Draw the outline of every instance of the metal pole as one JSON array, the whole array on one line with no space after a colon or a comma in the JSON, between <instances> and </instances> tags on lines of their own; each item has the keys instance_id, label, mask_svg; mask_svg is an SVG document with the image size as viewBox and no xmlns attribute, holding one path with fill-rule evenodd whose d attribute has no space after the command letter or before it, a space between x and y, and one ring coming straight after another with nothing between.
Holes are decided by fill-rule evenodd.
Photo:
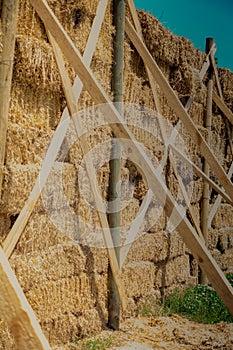
<instances>
[{"instance_id":1,"label":"metal pole","mask_svg":"<svg viewBox=\"0 0 233 350\"><path fill-rule=\"evenodd\" d=\"M1 197L3 177L3 168L5 159L6 143L8 123L8 115L10 100L11 83L12 79L13 65L16 32L17 26L18 1L16 0L2 0L1 3L2 36L2 44L3 46L0 63L0 199Z\"/></svg>"},{"instance_id":2,"label":"metal pole","mask_svg":"<svg viewBox=\"0 0 233 350\"><path fill-rule=\"evenodd\" d=\"M120 265L120 246L121 242L120 227L121 222L120 207L121 194L120 191L121 167L121 145L118 139L113 135L112 150L111 154L110 167L109 192L110 213L108 218L117 258ZM122 105L123 99L123 79L124 57L124 43L125 21L125 0L113 0L113 20L116 30L114 45L114 56L112 84L112 88L114 96L114 105L121 115L123 114L123 109ZM108 323L111 328L116 330L119 329L120 309L120 305L119 296L110 270L109 275L109 319Z\"/></svg>"},{"instance_id":3,"label":"metal pole","mask_svg":"<svg viewBox=\"0 0 233 350\"><path fill-rule=\"evenodd\" d=\"M206 140L209 145L210 141L210 135L212 120L212 111L213 89L213 72L214 72L212 63L208 70L207 96L207 101L205 121L204 125L208 132L207 136L207 140ZM208 183L204 180L203 194L201 204L201 229L207 246L208 243L208 217L209 209L210 189ZM214 43L214 38L206 38L206 53L208 54L211 48ZM209 177L209 165L204 158L203 166L203 170L205 174ZM201 284L207 284L207 278L205 274L201 271L200 280Z\"/></svg>"}]
</instances>

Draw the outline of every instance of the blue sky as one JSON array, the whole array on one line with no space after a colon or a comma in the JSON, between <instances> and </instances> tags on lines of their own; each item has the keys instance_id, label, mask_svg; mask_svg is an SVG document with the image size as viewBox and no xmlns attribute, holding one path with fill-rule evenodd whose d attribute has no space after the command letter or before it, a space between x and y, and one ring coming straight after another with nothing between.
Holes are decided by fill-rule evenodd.
<instances>
[{"instance_id":1,"label":"blue sky","mask_svg":"<svg viewBox=\"0 0 233 350\"><path fill-rule=\"evenodd\" d=\"M205 45L206 37L214 37L217 47L216 57L218 58L218 66L227 68L233 70L233 0L197 0L193 1L183 0L135 0L135 6L139 9L143 9L151 13L160 20L163 25L168 28L174 33L189 38L193 43L195 47L199 48L203 51L205 51Z\"/></svg>"}]
</instances>

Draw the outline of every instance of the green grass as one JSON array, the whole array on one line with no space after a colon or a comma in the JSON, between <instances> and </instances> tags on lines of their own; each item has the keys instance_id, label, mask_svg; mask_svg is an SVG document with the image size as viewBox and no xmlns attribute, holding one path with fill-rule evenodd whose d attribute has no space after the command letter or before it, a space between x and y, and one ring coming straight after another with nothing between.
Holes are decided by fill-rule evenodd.
<instances>
[{"instance_id":1,"label":"green grass","mask_svg":"<svg viewBox=\"0 0 233 350\"><path fill-rule=\"evenodd\" d=\"M77 340L73 340L71 343L71 349L78 349L78 348L82 350L105 350L109 348L112 344L112 340L111 337L109 337L103 340L100 339L88 340L79 347L77 347Z\"/></svg>"},{"instance_id":2,"label":"green grass","mask_svg":"<svg viewBox=\"0 0 233 350\"><path fill-rule=\"evenodd\" d=\"M82 347L82 350L104 350L108 348L112 345L112 341L111 338L108 338L104 340L97 339L95 340L91 340L87 341Z\"/></svg>"},{"instance_id":3,"label":"green grass","mask_svg":"<svg viewBox=\"0 0 233 350\"><path fill-rule=\"evenodd\" d=\"M182 292L176 289L173 294L163 303L163 310L164 314L171 315L176 314L187 317L188 319L198 321L196 322L214 324L222 321L231 323L233 322L233 318L228 311L220 299L215 291L211 286L203 285L198 285ZM233 287L233 275L226 275L227 278Z\"/></svg>"}]
</instances>

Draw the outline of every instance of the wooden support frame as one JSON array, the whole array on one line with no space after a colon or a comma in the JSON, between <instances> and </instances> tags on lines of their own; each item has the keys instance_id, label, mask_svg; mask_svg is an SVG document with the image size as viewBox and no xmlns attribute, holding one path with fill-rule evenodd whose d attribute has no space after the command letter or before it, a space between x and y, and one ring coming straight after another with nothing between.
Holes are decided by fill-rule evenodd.
<instances>
[{"instance_id":1,"label":"wooden support frame","mask_svg":"<svg viewBox=\"0 0 233 350\"><path fill-rule=\"evenodd\" d=\"M226 112L228 115L227 127L229 127L229 118L233 120L233 114L225 104L224 105L223 95L220 82L219 80L217 68L213 55L211 55L210 58L211 59L214 70L217 85L218 91L220 97L219 98L215 91L213 93L216 98L217 95L217 98L218 102L215 101L216 105L221 99L221 109L219 104L218 106L224 114L226 117ZM210 228L214 217L221 203L222 199L222 197L220 193L210 211L208 218L208 228ZM233 172L233 160L230 167L230 168L228 172L228 178L231 179ZM233 144L232 140L230 140L230 145L232 154L233 156ZM228 132L229 134L229 129Z\"/></svg>"},{"instance_id":2,"label":"wooden support frame","mask_svg":"<svg viewBox=\"0 0 233 350\"><path fill-rule=\"evenodd\" d=\"M2 244L5 254L9 258L13 251L27 223L34 208L45 185L65 137L67 131L69 127L70 117L67 107L63 113L58 126L53 136L42 165L41 169L34 186L31 192L28 200L24 206L8 235ZM91 62L97 42L103 21L106 10L108 0L101 0L99 3L96 14L83 56L84 62L89 66ZM73 88L75 94L76 100L78 100L82 90L83 85L79 78L76 76Z\"/></svg>"},{"instance_id":3,"label":"wooden support frame","mask_svg":"<svg viewBox=\"0 0 233 350\"><path fill-rule=\"evenodd\" d=\"M50 346L43 333L34 313L25 296L11 268L7 258L0 246L0 281L1 279L0 288L0 313L4 318L8 325L9 329L15 340L18 349L21 350L29 349L36 350L51 350Z\"/></svg>"},{"instance_id":4,"label":"wooden support frame","mask_svg":"<svg viewBox=\"0 0 233 350\"><path fill-rule=\"evenodd\" d=\"M199 77L202 82L203 80L205 75L210 65L209 57L212 52L214 54L216 51L216 45L214 44L211 49L209 53L206 57L205 61L199 73ZM181 120L179 120L172 132L168 141L168 144L174 144L176 138L178 134L179 130L181 126ZM184 107L187 112L190 108L195 98L196 94L194 92L189 98ZM167 154L166 156L165 154L161 162L163 168L165 166Z\"/></svg>"},{"instance_id":5,"label":"wooden support frame","mask_svg":"<svg viewBox=\"0 0 233 350\"><path fill-rule=\"evenodd\" d=\"M123 310L125 310L127 305L126 300L126 296L125 292L124 287L121 281L121 275L117 258L112 237L107 218L106 210L99 192L99 188L96 176L96 172L89 152L90 150L87 142L83 136L83 130L82 121L78 114L78 110L75 96L73 92L71 84L60 49L56 42L50 33L48 31L48 36L51 44L53 48L56 60L59 70L68 107L69 111L75 127L75 130L80 141L80 145L82 150L83 155L85 155L84 159L89 180L94 199L101 228L102 228L104 242L108 253L112 273L122 306Z\"/></svg>"},{"instance_id":6,"label":"wooden support frame","mask_svg":"<svg viewBox=\"0 0 233 350\"><path fill-rule=\"evenodd\" d=\"M220 187L213 181L198 167L189 159L181 152L180 153L179 149L172 145L169 145L169 146L174 152L178 154L180 158L181 158L193 168L194 172L206 181L216 192L230 204L233 205L233 203L232 201Z\"/></svg>"},{"instance_id":7,"label":"wooden support frame","mask_svg":"<svg viewBox=\"0 0 233 350\"><path fill-rule=\"evenodd\" d=\"M180 179L178 172L177 174L175 163L173 158L172 151L170 151L170 159L177 177L181 189L187 205L188 205L188 209L190 214L191 219L199 235L199 236L203 238L203 235L191 206L189 204L189 199L185 187L183 186L182 179ZM143 37L141 27L135 6L133 0L127 0L128 4L133 21L137 32L140 38L143 40ZM200 80L202 81L206 73L210 66L210 58L212 58L216 51L216 46L214 42L206 57L205 61L199 74ZM157 87L155 82L148 68L145 63L146 70L149 80L152 91L157 111L161 114L161 110L157 95L156 89ZM164 143L166 139L167 141L167 136L164 130L162 121L159 115L158 117L160 126ZM191 105L195 98L195 92L189 98L185 106L187 112L191 106ZM149 203L146 197L142 204L143 210L142 212L146 213L145 207L146 204L148 209ZM167 158L167 154L164 154L162 161L162 169L166 162ZM181 123L179 121L175 128L177 133L180 127ZM129 250L131 246L127 246L128 249L124 248L124 252ZM228 201L232 202L227 195ZM215 185L210 179L211 184ZM201 170L198 174L202 174ZM139 218L142 218L141 214ZM217 186L218 190L220 188ZM191 164L192 166L195 164Z\"/></svg>"},{"instance_id":8,"label":"wooden support frame","mask_svg":"<svg viewBox=\"0 0 233 350\"><path fill-rule=\"evenodd\" d=\"M138 164L144 171L147 177L148 184L158 199L162 201L165 195L166 200L165 207L165 212L169 217L172 211L177 221L177 229L187 246L192 252L201 267L207 275L210 282L216 290L228 309L233 315L233 289L221 270L197 234L179 206L174 199L161 178L157 173L154 168L143 149L136 143L134 143L134 137L102 88L95 78L92 72L86 65L77 49L49 7L45 0L31 0L32 4L50 32L51 32L64 54L83 82L85 87L91 95L96 103L102 105L101 110L107 120L112 126L114 133L120 138L132 139L132 150L137 158ZM226 176L217 163L219 176L221 174L221 181L226 189L231 192L232 185L229 180L224 181ZM207 157L209 154L212 160L214 158L211 151L206 147L201 138L201 148ZM136 47L140 44L140 52L143 57L147 50L139 38L137 38ZM149 61L150 71L156 65L151 56ZM133 40L135 44L134 38L136 33L131 25L133 32ZM169 91L168 97L173 96L173 92ZM182 114L184 115L183 105L181 105ZM194 138L199 140L198 133ZM215 158L212 163L216 164ZM175 107L178 102L174 102ZM186 122L190 130L189 123ZM128 24L126 29L128 33ZM185 111L185 119L187 118Z\"/></svg>"},{"instance_id":9,"label":"wooden support frame","mask_svg":"<svg viewBox=\"0 0 233 350\"><path fill-rule=\"evenodd\" d=\"M222 167L217 160L210 149L204 138L199 131L183 106L179 100L156 63L153 59L148 50L129 21L130 20L126 19L126 31L129 37L132 42L145 63L147 64L155 80L157 80L162 90L165 95L170 106L180 118L190 135L194 142L199 145L200 150L217 177L231 199L233 200L233 186Z\"/></svg>"},{"instance_id":10,"label":"wooden support frame","mask_svg":"<svg viewBox=\"0 0 233 350\"><path fill-rule=\"evenodd\" d=\"M150 85L152 90L154 100L156 108L158 112L158 121L160 126L162 138L165 145L166 143L167 137L163 123L161 115L161 108L157 94L157 85L149 69L145 64L146 71L148 76ZM199 235L199 236L203 238L202 232L198 224L197 219L192 208L189 204L189 198L185 187L177 171L175 162L172 154L170 151L170 160L172 164L175 173L178 181L190 214L191 219ZM143 37L141 27L135 6L133 0L127 0L131 15L133 19L134 25L139 36L143 41ZM142 213L146 213L146 205L148 209L150 203L145 196L145 204L143 199L142 205L143 209ZM186 105L186 110L189 109L195 97L194 93L189 99ZM164 158L163 156L161 167L163 168L167 159L167 154L165 154ZM201 71L200 76L205 71L206 63ZM128 245L128 251L130 248Z\"/></svg>"}]
</instances>

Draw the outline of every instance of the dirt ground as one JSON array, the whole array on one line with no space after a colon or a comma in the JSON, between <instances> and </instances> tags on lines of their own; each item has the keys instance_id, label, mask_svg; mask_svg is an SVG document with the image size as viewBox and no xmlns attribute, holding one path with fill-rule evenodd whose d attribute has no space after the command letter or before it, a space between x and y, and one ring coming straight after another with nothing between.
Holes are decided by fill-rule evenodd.
<instances>
[{"instance_id":1,"label":"dirt ground","mask_svg":"<svg viewBox=\"0 0 233 350\"><path fill-rule=\"evenodd\" d=\"M90 349L133 350L149 350L153 349L160 350L210 350L214 349L229 350L233 350L233 324L220 323L216 325L208 325L200 324L185 319L178 316L171 317L145 318L131 319L122 323L120 331L115 332L105 331L90 338L67 345L67 347L58 347L53 349L59 350L66 349Z\"/></svg>"}]
</instances>

